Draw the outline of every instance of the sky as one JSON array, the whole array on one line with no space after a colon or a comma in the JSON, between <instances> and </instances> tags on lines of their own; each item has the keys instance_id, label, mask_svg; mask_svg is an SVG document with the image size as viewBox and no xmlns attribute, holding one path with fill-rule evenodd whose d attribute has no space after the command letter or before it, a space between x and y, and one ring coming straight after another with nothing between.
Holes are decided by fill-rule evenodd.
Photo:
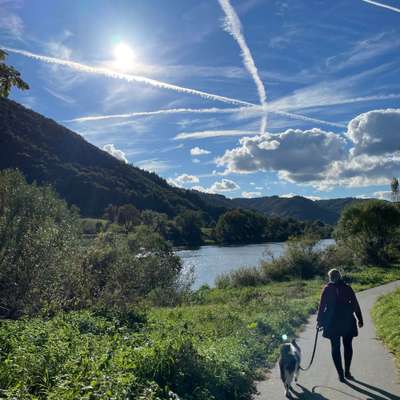
<instances>
[{"instance_id":1,"label":"sky","mask_svg":"<svg viewBox=\"0 0 400 400\"><path fill-rule=\"evenodd\" d=\"M85 139L123 161L157 173L174 185L234 197L283 196L303 195L314 200L349 196L388 198L391 177L400 175L400 1L338 0L107 0L56 1L46 0L0 0L0 46L8 52L7 62L17 68L30 86L30 91L13 90L11 98L82 135Z\"/></svg>"}]
</instances>

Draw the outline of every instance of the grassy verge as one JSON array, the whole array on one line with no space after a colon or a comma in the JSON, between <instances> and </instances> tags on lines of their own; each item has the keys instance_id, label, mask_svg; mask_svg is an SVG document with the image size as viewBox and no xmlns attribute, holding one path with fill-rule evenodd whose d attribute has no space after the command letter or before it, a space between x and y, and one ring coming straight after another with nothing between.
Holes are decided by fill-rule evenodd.
<instances>
[{"instance_id":1,"label":"grassy verge","mask_svg":"<svg viewBox=\"0 0 400 400\"><path fill-rule=\"evenodd\" d=\"M400 289L399 289L391 293L380 298L374 306L372 312L373 319L375 323L378 335L384 342L390 351L392 351L396 358L399 368L400 366Z\"/></svg>"},{"instance_id":2,"label":"grassy verge","mask_svg":"<svg viewBox=\"0 0 400 400\"><path fill-rule=\"evenodd\" d=\"M291 337L316 307L323 282L318 280L272 283L264 286L223 289L201 289L194 294L189 305L173 308L151 308L145 315L134 313L125 315L108 313L96 313L85 311L60 314L48 320L38 318L26 320L0 322L0 398L49 399L122 399L126 398L142 400L171 399L199 400L250 399L259 368L270 365L275 361L282 334ZM351 278L358 290L375 285L373 281L380 283L400 276L400 268L395 268L389 275L386 270L374 269L373 278L367 279L366 272L354 273Z\"/></svg>"}]
</instances>

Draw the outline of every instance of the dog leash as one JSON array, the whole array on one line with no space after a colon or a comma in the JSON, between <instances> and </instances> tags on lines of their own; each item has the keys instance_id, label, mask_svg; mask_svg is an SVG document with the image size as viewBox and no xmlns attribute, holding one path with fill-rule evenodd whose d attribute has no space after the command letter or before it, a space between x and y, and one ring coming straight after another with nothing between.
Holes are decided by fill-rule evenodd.
<instances>
[{"instance_id":1,"label":"dog leash","mask_svg":"<svg viewBox=\"0 0 400 400\"><path fill-rule=\"evenodd\" d=\"M304 368L300 366L300 370L305 371L309 370L313 362L315 355L317 345L319 330L320 332L320 328L317 325L316 331L314 345L312 354L311 359L309 365L305 368Z\"/></svg>"}]
</instances>

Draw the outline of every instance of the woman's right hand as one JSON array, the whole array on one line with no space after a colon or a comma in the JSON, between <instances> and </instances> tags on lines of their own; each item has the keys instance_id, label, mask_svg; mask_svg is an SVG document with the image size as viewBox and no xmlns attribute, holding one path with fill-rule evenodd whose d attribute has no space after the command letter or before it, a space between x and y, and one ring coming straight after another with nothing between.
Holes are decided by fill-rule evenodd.
<instances>
[{"instance_id":1,"label":"woman's right hand","mask_svg":"<svg viewBox=\"0 0 400 400\"><path fill-rule=\"evenodd\" d=\"M359 319L358 323L358 327L361 328L363 327L363 321L360 321Z\"/></svg>"}]
</instances>

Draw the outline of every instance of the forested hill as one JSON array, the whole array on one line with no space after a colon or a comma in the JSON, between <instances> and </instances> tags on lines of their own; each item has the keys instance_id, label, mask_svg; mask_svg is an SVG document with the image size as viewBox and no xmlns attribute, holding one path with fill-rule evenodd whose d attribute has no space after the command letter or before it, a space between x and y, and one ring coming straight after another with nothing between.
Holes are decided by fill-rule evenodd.
<instances>
[{"instance_id":1,"label":"forested hill","mask_svg":"<svg viewBox=\"0 0 400 400\"><path fill-rule=\"evenodd\" d=\"M122 204L131 203L140 209L150 209L173 216L185 209L202 210L215 217L225 210L206 203L194 192L172 187L163 179L154 174L124 163L86 141L79 135L49 119L10 100L0 98L0 169L17 168L23 172L29 182L50 183L68 203L76 205L84 216L101 216L108 204Z\"/></svg>"},{"instance_id":2,"label":"forested hill","mask_svg":"<svg viewBox=\"0 0 400 400\"><path fill-rule=\"evenodd\" d=\"M295 218L301 220L320 220L326 223L335 223L343 207L355 199L335 199L320 201L314 201L298 196L291 198L280 198L276 196L250 199L238 198L232 200L220 195L208 194L173 187L157 175L126 164L120 161L86 141L79 135L51 120L10 100L0 98L0 169L17 168L23 172L29 182L35 181L52 185L68 203L76 205L84 216L100 217L109 204L125 204L130 203L141 209L150 209L168 214L171 218L186 209L200 210L214 219L229 208L248 208L270 215Z\"/></svg>"},{"instance_id":3,"label":"forested hill","mask_svg":"<svg viewBox=\"0 0 400 400\"><path fill-rule=\"evenodd\" d=\"M288 198L284 198L276 196L268 196L250 199L246 198L239 198L229 199L223 196L203 193L199 193L203 200L209 203L228 208L238 208L251 209L265 214L269 216L278 216L284 218L292 218L305 221L315 221L319 220L328 224L334 224L338 221L341 211L349 204L355 202L363 201L364 200L353 198L343 198L324 200L318 200L314 201L301 196L296 196Z\"/></svg>"}]
</instances>

